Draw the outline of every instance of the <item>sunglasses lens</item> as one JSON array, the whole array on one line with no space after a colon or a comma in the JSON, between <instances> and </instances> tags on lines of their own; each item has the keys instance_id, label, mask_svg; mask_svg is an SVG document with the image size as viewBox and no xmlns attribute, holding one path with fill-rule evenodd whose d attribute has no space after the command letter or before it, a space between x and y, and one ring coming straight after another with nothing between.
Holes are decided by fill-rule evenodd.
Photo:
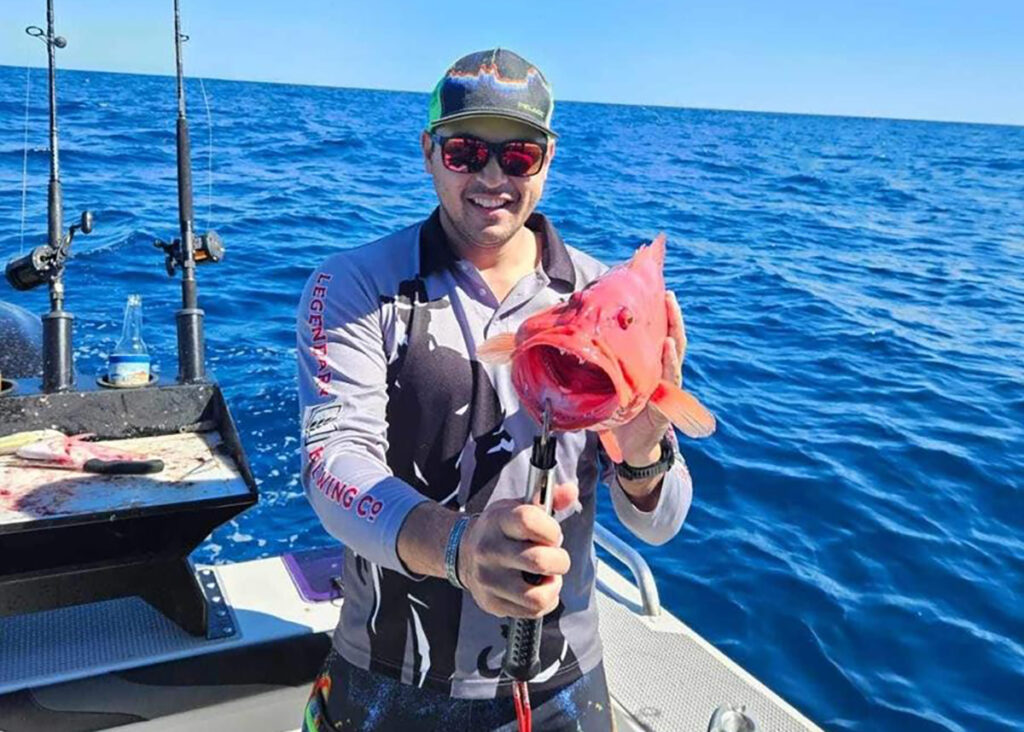
<instances>
[{"instance_id":1,"label":"sunglasses lens","mask_svg":"<svg viewBox=\"0 0 1024 732\"><path fill-rule=\"evenodd\" d=\"M453 172L472 173L478 172L485 166L489 157L489 151L486 145L480 141L469 138L453 137L445 141L442 151L444 166Z\"/></svg>"},{"instance_id":2,"label":"sunglasses lens","mask_svg":"<svg viewBox=\"0 0 1024 732\"><path fill-rule=\"evenodd\" d=\"M506 174L513 176L530 176L538 173L543 163L544 150L541 146L535 143L520 141L507 142L503 147L499 161L501 167Z\"/></svg>"}]
</instances>

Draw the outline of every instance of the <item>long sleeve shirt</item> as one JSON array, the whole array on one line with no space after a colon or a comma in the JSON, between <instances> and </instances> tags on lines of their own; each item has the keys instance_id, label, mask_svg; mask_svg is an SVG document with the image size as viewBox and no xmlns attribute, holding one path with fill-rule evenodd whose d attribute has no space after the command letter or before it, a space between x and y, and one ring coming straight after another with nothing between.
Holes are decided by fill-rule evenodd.
<instances>
[{"instance_id":1,"label":"long sleeve shirt","mask_svg":"<svg viewBox=\"0 0 1024 732\"><path fill-rule=\"evenodd\" d=\"M333 644L353 664L464 698L488 698L507 689L498 685L508 621L483 612L469 595L441 579L411 575L398 558L396 540L404 518L421 501L432 500L454 511L479 512L491 501L525 496L531 442L539 429L519 403L506 365L485 364L475 359L475 347L491 335L514 332L527 317L568 297L607 270L599 261L565 244L547 218L535 213L526 224L543 238L542 263L499 303L472 263L452 255L436 211L428 219L368 245L336 253L313 272L305 288L298 312L299 393L302 422L302 477L307 496L327 530L345 545L345 600ZM602 657L594 595L596 560L592 544L598 480L609 484L616 516L639 538L657 545L678 532L690 504L691 482L680 454L665 477L657 506L650 512L639 511L622 491L612 469L592 432L558 434L555 483L574 482L579 485L579 504L557 514L573 565L564 579L558 608L545 618L541 645L543 670L534 683L561 687L595 667Z\"/></svg>"}]
</instances>

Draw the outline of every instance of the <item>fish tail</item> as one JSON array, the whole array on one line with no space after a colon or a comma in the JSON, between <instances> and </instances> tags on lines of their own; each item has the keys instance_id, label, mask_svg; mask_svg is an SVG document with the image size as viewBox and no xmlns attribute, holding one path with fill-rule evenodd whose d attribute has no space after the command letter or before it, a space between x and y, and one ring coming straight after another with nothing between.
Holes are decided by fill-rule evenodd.
<instances>
[{"instance_id":1,"label":"fish tail","mask_svg":"<svg viewBox=\"0 0 1024 732\"><path fill-rule=\"evenodd\" d=\"M651 398L651 402L677 427L686 435L691 438L700 438L710 436L716 429L716 419L692 394L669 382L662 380L656 388Z\"/></svg>"},{"instance_id":2,"label":"fish tail","mask_svg":"<svg viewBox=\"0 0 1024 732\"><path fill-rule=\"evenodd\" d=\"M493 364L501 364L508 363L511 359L512 354L515 349L515 334L509 333L496 335L490 338L485 341L477 347L476 352L477 359L483 362Z\"/></svg>"},{"instance_id":3,"label":"fish tail","mask_svg":"<svg viewBox=\"0 0 1024 732\"><path fill-rule=\"evenodd\" d=\"M16 433L8 436L0 437L0 455L14 454L20 447L58 436L64 436L60 432L50 429L45 429L41 430L34 430Z\"/></svg>"}]
</instances>

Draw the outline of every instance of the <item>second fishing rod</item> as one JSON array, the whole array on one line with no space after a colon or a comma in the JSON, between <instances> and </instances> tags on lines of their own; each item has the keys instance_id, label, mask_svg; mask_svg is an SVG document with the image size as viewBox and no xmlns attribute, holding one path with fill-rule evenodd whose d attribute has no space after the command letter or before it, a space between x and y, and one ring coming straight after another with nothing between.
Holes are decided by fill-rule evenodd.
<instances>
[{"instance_id":1,"label":"second fishing rod","mask_svg":"<svg viewBox=\"0 0 1024 732\"><path fill-rule=\"evenodd\" d=\"M182 270L182 307L176 313L178 356L178 382L191 383L205 380L205 343L203 329L204 311L198 306L198 287L195 271L197 264L220 261L225 250L217 232L209 231L199 237L195 236L190 139L186 108L182 46L190 38L181 32L180 0L174 0L174 31L177 103L176 134L177 184L180 238L167 242L159 241L154 244L164 251L167 271L172 277L177 269Z\"/></svg>"}]
</instances>

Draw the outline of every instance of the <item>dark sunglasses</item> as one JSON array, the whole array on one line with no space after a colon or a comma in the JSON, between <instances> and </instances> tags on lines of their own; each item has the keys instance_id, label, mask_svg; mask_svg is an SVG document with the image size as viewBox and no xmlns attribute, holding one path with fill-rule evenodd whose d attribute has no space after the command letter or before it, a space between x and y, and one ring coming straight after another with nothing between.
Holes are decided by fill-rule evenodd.
<instances>
[{"instance_id":1,"label":"dark sunglasses","mask_svg":"<svg viewBox=\"0 0 1024 732\"><path fill-rule=\"evenodd\" d=\"M546 143L522 140L513 140L495 143L490 142L466 135L461 135L446 137L431 133L431 139L441 147L441 158L445 167L451 171L461 173L477 173L487 165L491 155L495 155L501 170L507 175L517 177L526 177L536 175L543 166L547 147Z\"/></svg>"}]
</instances>

